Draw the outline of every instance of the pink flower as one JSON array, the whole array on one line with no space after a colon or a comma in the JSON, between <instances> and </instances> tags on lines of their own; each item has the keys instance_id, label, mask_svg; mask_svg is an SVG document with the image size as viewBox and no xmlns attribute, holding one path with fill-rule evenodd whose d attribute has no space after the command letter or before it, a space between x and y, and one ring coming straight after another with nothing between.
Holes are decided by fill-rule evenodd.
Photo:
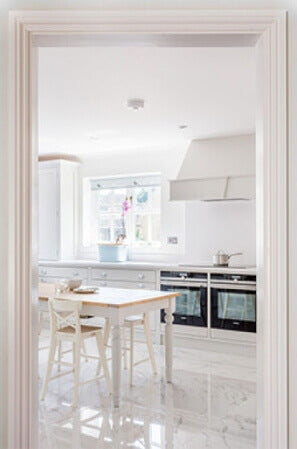
<instances>
[{"instance_id":1,"label":"pink flower","mask_svg":"<svg viewBox=\"0 0 297 449\"><path fill-rule=\"evenodd\" d=\"M124 217L131 207L131 204L127 199L123 201L122 206L122 216Z\"/></svg>"}]
</instances>

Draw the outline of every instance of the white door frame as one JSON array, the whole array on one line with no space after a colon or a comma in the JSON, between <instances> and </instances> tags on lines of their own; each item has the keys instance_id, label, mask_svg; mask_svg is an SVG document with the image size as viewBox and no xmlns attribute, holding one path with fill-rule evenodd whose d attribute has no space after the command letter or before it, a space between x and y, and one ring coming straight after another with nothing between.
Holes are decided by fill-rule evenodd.
<instances>
[{"instance_id":1,"label":"white door frame","mask_svg":"<svg viewBox=\"0 0 297 449\"><path fill-rule=\"evenodd\" d=\"M34 127L36 111L33 84L36 70L32 37L40 35L95 34L106 32L121 32L155 34L193 34L197 33L260 34L261 45L259 68L263 82L260 121L257 132L257 209L258 329L258 441L258 449L284 449L288 447L288 439L287 318L287 206L286 79L286 12L278 10L245 10L113 11L14 11L10 13L9 85L9 162L8 193L10 234L8 244L9 281L8 304L8 346L9 350L8 367L8 448L37 449L38 422L37 417L37 348L32 345L37 322L37 232L36 227L37 193L37 153L34 138Z\"/></svg>"}]
</instances>

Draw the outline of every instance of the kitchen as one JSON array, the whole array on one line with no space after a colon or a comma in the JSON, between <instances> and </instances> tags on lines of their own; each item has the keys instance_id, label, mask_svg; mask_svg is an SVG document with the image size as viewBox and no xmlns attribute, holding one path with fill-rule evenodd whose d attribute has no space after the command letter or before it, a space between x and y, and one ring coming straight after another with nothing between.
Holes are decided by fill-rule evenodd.
<instances>
[{"instance_id":1,"label":"kitchen","mask_svg":"<svg viewBox=\"0 0 297 449\"><path fill-rule=\"evenodd\" d=\"M208 376L216 370L223 376L208 382L203 395L211 401L206 410L195 410L195 399L184 407L180 403L181 390L177 390L170 407L175 411L174 398L178 401L178 412L183 418L188 408L198 414L202 429L196 436L202 435L205 426L210 428L209 435L214 448L216 438L226 438L231 447L255 447L256 431L255 389L256 311L256 267L255 136L255 57L253 47L239 48L159 48L157 52L149 48L76 48L44 48L39 51L39 119L40 123L39 192L40 197L39 268L40 282L62 285L70 279L79 279L86 286L135 289L178 293L173 321L174 349L173 371L177 370L178 387L184 383L178 376L183 363L190 372ZM150 313L150 327L159 375L162 376L164 340L164 314L163 310ZM131 391L123 373L124 397L135 398L135 390L144 388L143 375L150 386L150 373L146 373L144 364L134 369L134 385ZM66 401L71 402L71 379L52 388L41 407L45 417L59 401L58 391L64 386L69 394ZM236 396L236 405L230 416L220 409L231 406L220 397L220 389L224 387ZM93 404L91 384L88 391L81 391L81 401L84 406ZM48 339L48 322L44 312L40 336L42 343ZM163 433L169 430L161 419L158 430L161 439L159 446L146 443L145 447L162 447ZM182 425L170 447L178 447L179 438L186 438L187 432ZM40 349L41 381L46 364L46 350ZM115 77L117 65L121 64L123 88ZM144 354L147 350L144 344L135 342L135 351ZM128 237L123 244L115 246L116 239L123 233ZM144 343L142 326L137 327L134 334ZM229 419L233 421L225 435L221 424ZM98 68L93 61L104 57L104 70ZM243 431L238 430L235 415L244 421ZM54 419L50 433L55 437L58 426ZM173 73L173 67L181 57L184 63ZM196 68L192 63L194 54L200 57ZM213 401L218 401L220 410L217 415ZM96 318L89 318L92 325L101 322ZM242 254L230 258L224 252ZM124 215L122 208L125 201L129 203ZM248 407L240 399L241 394L245 395ZM201 356L201 366L192 360ZM89 83L82 84L88 73ZM176 90L183 79L183 89ZM229 376L230 366L236 374ZM198 391L205 380L197 383ZM73 416L68 414L65 419L72 420ZM164 118L167 107L170 113ZM108 78L110 86L103 83Z\"/></svg>"}]
</instances>

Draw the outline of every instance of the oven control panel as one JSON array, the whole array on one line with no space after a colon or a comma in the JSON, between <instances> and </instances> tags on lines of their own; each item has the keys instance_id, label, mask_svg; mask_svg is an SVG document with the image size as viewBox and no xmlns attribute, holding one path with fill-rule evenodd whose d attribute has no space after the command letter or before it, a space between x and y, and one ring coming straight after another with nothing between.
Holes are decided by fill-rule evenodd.
<instances>
[{"instance_id":1,"label":"oven control panel","mask_svg":"<svg viewBox=\"0 0 297 449\"><path fill-rule=\"evenodd\" d=\"M184 280L182 281L189 280L203 280L207 281L207 273L188 272L186 271L161 271L160 276L162 281L163 280Z\"/></svg>"},{"instance_id":2,"label":"oven control panel","mask_svg":"<svg viewBox=\"0 0 297 449\"><path fill-rule=\"evenodd\" d=\"M236 282L245 284L250 283L255 284L256 282L256 276L254 275L236 274L232 274L212 273L210 277L211 282L218 282L216 281L223 282L228 282L228 283L232 282L236 283Z\"/></svg>"}]
</instances>

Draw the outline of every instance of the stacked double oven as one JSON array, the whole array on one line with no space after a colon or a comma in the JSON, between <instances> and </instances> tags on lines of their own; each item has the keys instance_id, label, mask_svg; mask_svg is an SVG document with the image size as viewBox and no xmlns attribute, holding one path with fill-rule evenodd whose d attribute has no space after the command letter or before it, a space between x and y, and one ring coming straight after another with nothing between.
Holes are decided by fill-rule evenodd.
<instances>
[{"instance_id":1,"label":"stacked double oven","mask_svg":"<svg viewBox=\"0 0 297 449\"><path fill-rule=\"evenodd\" d=\"M180 296L176 298L176 309L174 315L174 324L188 326L193 326L213 330L213 334L215 335L216 330L228 330L240 332L256 333L256 276L249 274L220 273L208 272L180 271L161 271L161 290L166 291L175 291L180 292ZM161 310L161 321L164 322L164 312Z\"/></svg>"}]
</instances>

